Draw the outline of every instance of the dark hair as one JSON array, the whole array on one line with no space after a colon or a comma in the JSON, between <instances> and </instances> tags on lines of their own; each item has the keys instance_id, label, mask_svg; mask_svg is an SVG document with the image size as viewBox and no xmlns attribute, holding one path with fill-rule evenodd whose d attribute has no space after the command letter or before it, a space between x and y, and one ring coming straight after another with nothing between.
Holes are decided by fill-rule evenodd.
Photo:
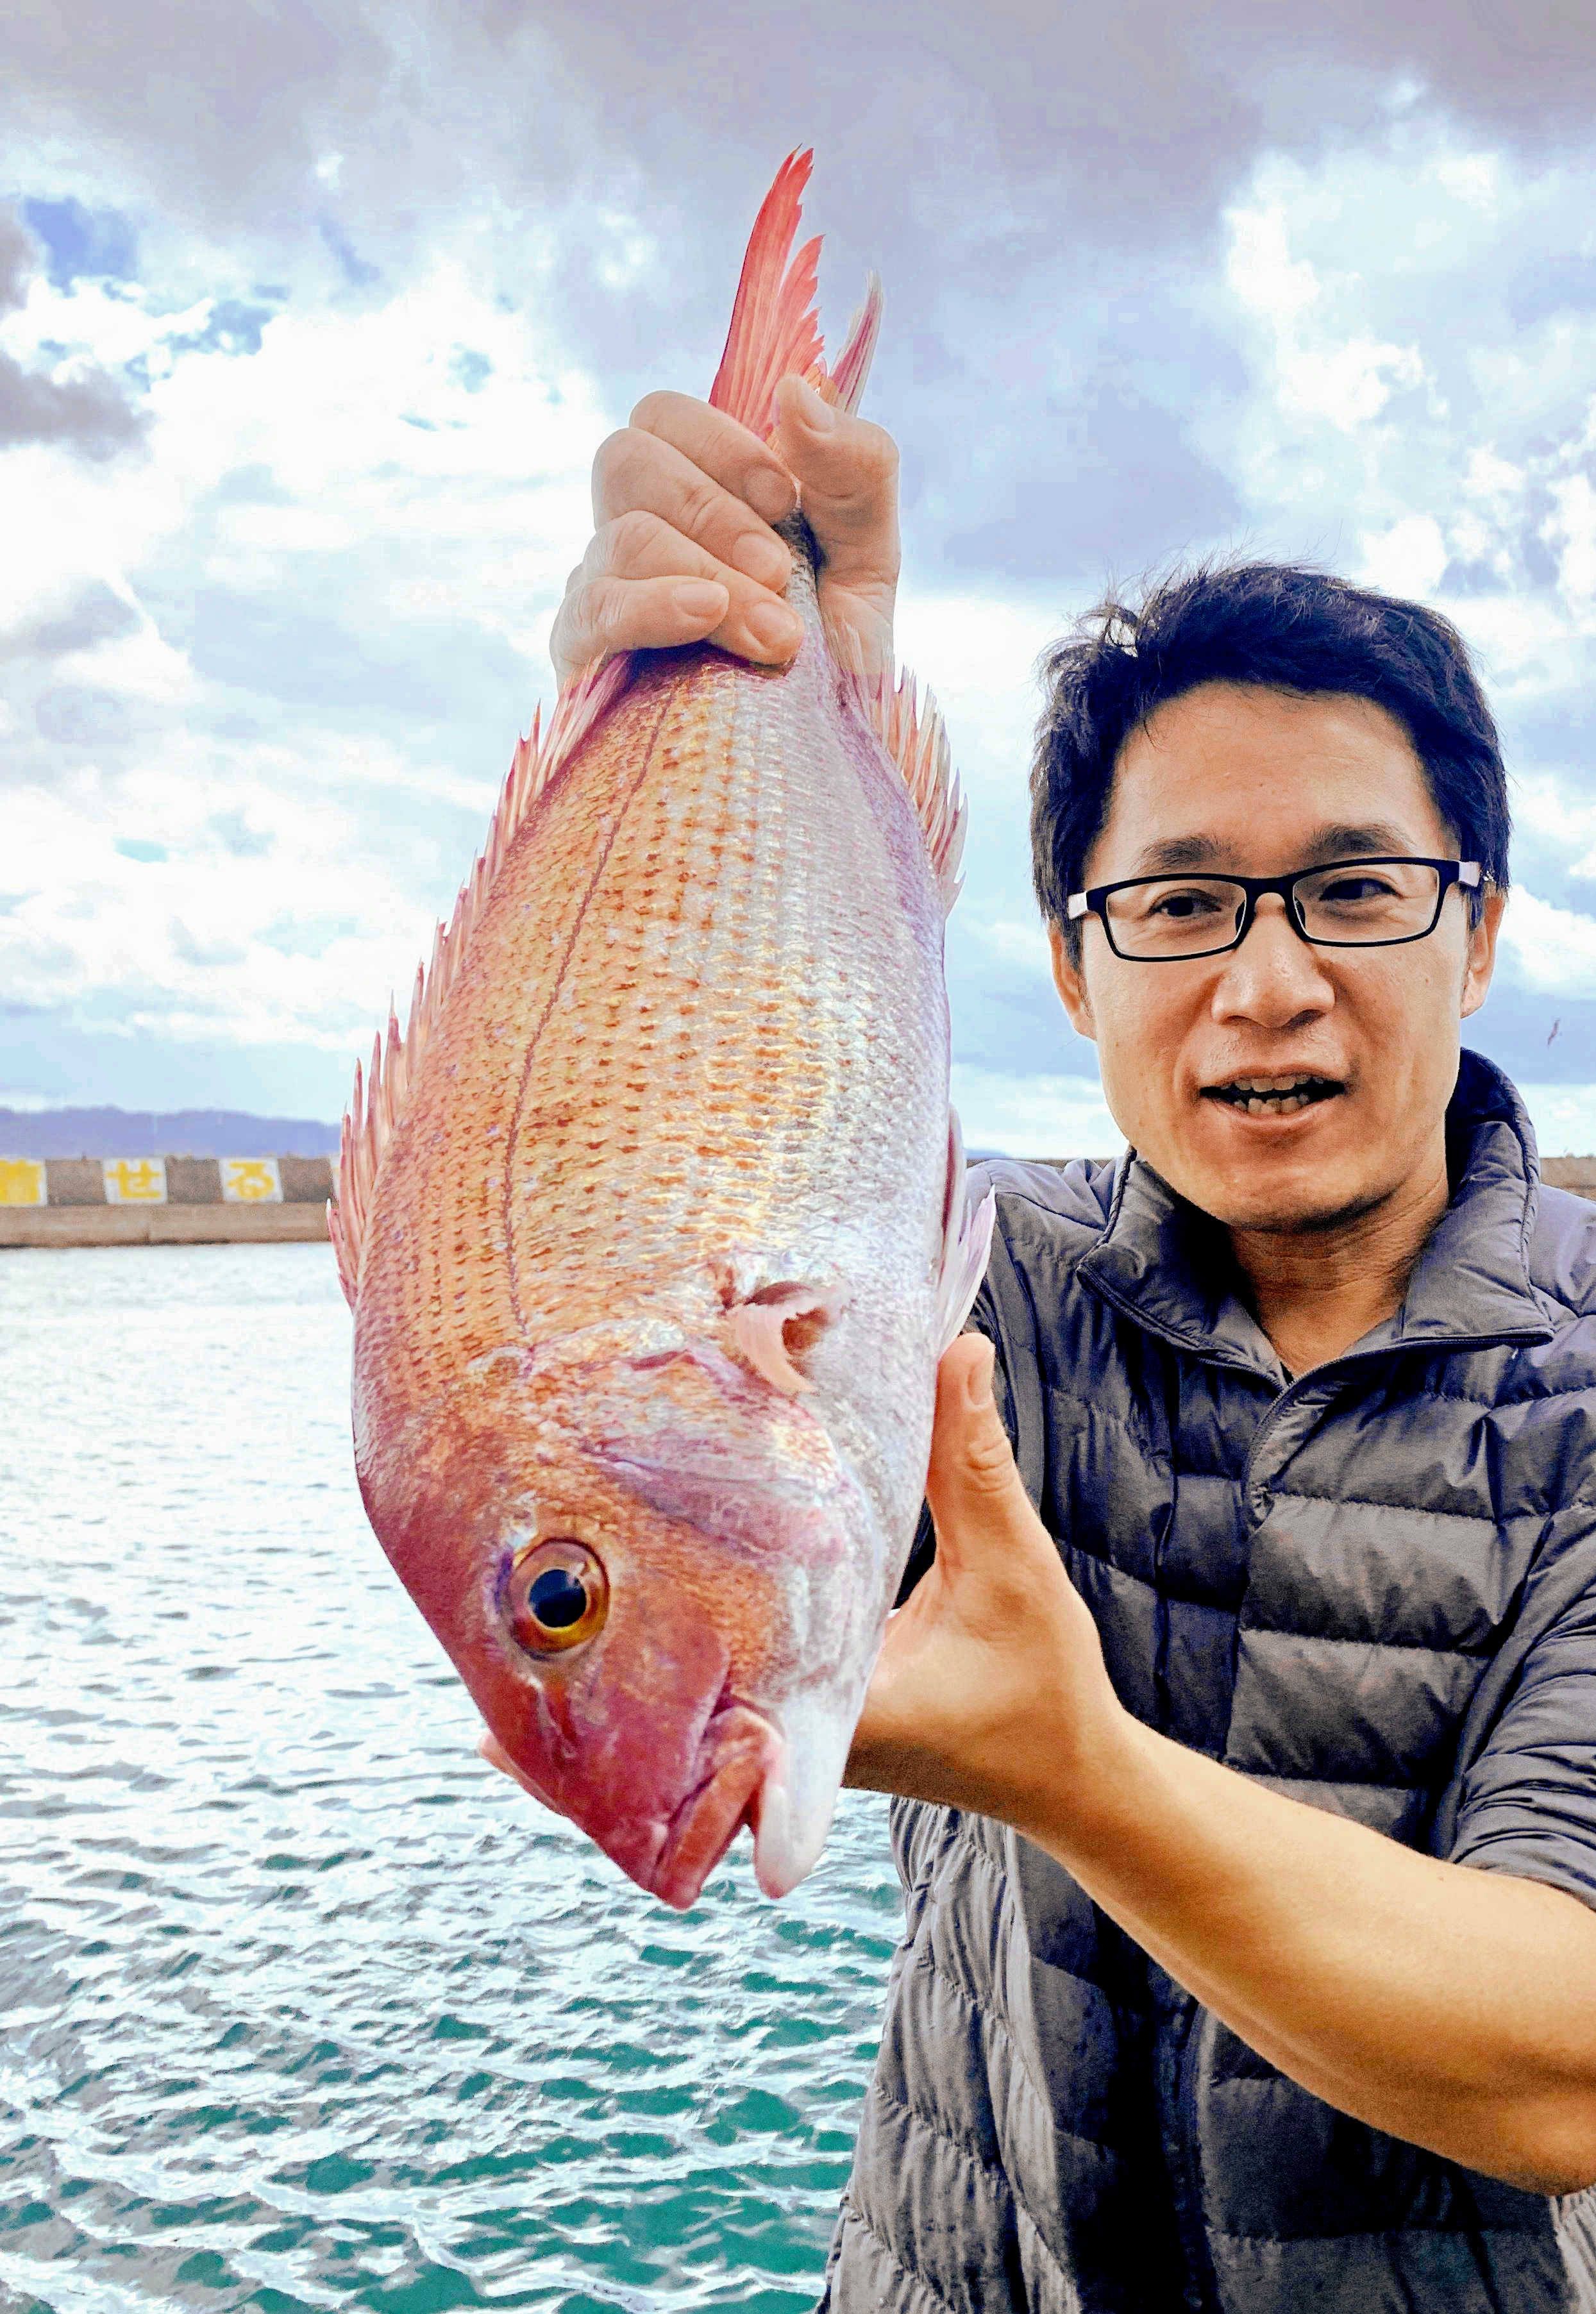
<instances>
[{"instance_id":1,"label":"dark hair","mask_svg":"<svg viewBox=\"0 0 1596 2314\"><path fill-rule=\"evenodd\" d=\"M1389 712L1408 733L1440 815L1496 888L1506 888L1510 814L1497 732L1461 638L1447 620L1424 605L1368 591L1312 569L1257 563L1201 566L1153 583L1136 608L1109 598L1088 614L1041 661L1046 701L1038 726L1031 774L1033 871L1043 916L1064 929L1078 955L1080 925L1067 923L1067 896L1083 886L1085 858L1106 822L1115 767L1123 745L1162 704L1209 682L1270 686L1298 695L1340 693L1366 698Z\"/></svg>"}]
</instances>

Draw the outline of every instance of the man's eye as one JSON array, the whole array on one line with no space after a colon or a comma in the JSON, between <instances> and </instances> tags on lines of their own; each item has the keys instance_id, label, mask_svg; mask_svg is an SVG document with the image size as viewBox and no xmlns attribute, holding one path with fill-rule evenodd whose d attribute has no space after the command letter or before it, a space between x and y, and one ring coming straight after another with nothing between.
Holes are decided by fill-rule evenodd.
<instances>
[{"instance_id":1,"label":"man's eye","mask_svg":"<svg viewBox=\"0 0 1596 2314\"><path fill-rule=\"evenodd\" d=\"M1224 904L1213 891L1201 888L1180 888L1174 889L1163 889L1151 896L1147 910L1148 915L1182 921L1221 912Z\"/></svg>"},{"instance_id":2,"label":"man's eye","mask_svg":"<svg viewBox=\"0 0 1596 2314\"><path fill-rule=\"evenodd\" d=\"M1337 877L1320 887L1316 896L1320 903L1336 905L1353 905L1395 897L1395 887L1384 878L1366 871Z\"/></svg>"}]
</instances>

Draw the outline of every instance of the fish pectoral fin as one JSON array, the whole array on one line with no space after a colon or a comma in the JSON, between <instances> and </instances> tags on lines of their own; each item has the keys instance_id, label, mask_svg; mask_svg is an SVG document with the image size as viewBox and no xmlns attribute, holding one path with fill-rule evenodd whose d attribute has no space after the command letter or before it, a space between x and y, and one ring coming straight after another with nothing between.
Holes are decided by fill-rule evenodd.
<instances>
[{"instance_id":1,"label":"fish pectoral fin","mask_svg":"<svg viewBox=\"0 0 1596 2314\"><path fill-rule=\"evenodd\" d=\"M990 1188L978 1203L971 1198L957 1111L949 1108L948 1170L945 1205L944 1239L936 1303L938 1354L939 1358L963 1328L986 1271L995 1216L995 1194Z\"/></svg>"},{"instance_id":2,"label":"fish pectoral fin","mask_svg":"<svg viewBox=\"0 0 1596 2314\"><path fill-rule=\"evenodd\" d=\"M779 1281L758 1289L750 1298L736 1304L727 1314L734 1344L744 1360L780 1392L792 1397L811 1391L815 1387L793 1360L809 1347L841 1307L841 1297L833 1290L799 1281Z\"/></svg>"}]
</instances>

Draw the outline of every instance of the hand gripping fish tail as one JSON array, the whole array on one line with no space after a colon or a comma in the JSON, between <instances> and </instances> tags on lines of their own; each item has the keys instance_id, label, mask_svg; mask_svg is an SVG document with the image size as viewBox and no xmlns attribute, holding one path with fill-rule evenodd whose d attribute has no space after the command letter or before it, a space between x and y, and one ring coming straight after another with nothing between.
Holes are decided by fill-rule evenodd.
<instances>
[{"instance_id":1,"label":"hand gripping fish tail","mask_svg":"<svg viewBox=\"0 0 1596 2314\"><path fill-rule=\"evenodd\" d=\"M614 657L578 679L516 749L486 844L418 980L405 1029L392 1013L347 1113L332 1236L353 1323L353 1434L361 1494L379 1542L483 1714L489 1754L668 1904L688 1907L744 1825L764 1891L784 1895L816 1863L924 1491L938 1356L966 1319L986 1261L992 1201L972 1205L949 1096L943 921L955 896L965 816L935 704L825 632L812 543L798 519L788 600L804 626L798 656L777 672L704 644ZM712 401L755 434L770 435L777 384L794 374L850 411L861 394L880 317L875 281L831 371L813 314L816 243L793 252L810 155L786 162L754 225Z\"/></svg>"}]
</instances>

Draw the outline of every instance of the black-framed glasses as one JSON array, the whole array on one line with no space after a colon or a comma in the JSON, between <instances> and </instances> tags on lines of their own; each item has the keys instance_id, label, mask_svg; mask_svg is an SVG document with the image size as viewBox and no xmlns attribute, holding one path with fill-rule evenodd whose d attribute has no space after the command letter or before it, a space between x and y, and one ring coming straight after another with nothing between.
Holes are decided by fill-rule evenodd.
<instances>
[{"instance_id":1,"label":"black-framed glasses","mask_svg":"<svg viewBox=\"0 0 1596 2314\"><path fill-rule=\"evenodd\" d=\"M1448 891L1453 884L1473 890L1483 884L1480 862L1398 857L1342 860L1275 879L1185 872L1124 879L1068 896L1067 914L1071 921L1098 914L1115 954L1129 960L1182 960L1227 952L1241 945L1254 922L1258 900L1267 893L1281 896L1291 927L1308 943L1334 947L1379 947L1422 940L1434 931Z\"/></svg>"}]
</instances>

